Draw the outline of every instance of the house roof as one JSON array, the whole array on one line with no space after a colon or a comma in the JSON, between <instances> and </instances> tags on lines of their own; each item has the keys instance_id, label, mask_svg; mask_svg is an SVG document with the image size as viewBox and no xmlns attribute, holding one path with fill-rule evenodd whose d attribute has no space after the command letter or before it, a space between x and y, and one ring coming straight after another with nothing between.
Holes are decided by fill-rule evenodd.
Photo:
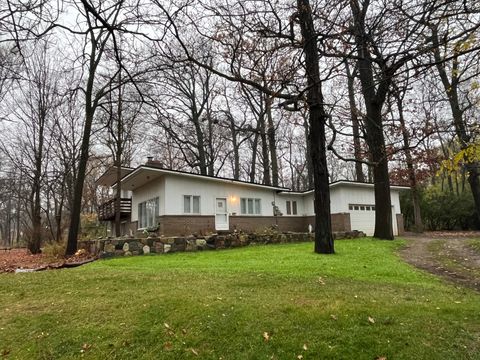
<instances>
[{"instance_id":1,"label":"house roof","mask_svg":"<svg viewBox=\"0 0 480 360\"><path fill-rule=\"evenodd\" d=\"M338 180L329 184L329 188L344 187L358 187L373 188L375 183L370 183L362 182L347 180ZM301 192L289 191L282 191L282 195L304 195L309 194L314 192L314 189L302 191ZM407 190L411 188L407 186L391 185L390 188L396 190Z\"/></svg>"},{"instance_id":2,"label":"house roof","mask_svg":"<svg viewBox=\"0 0 480 360\"><path fill-rule=\"evenodd\" d=\"M178 170L164 169L161 165L154 163L148 163L134 168L122 167L122 187L126 190L134 190L162 176L167 174L184 176L194 178L204 179L226 183L257 187L261 188L274 190L284 195L304 195L313 193L313 189L304 191L292 191L285 187L272 186L228 178L197 174ZM96 182L97 185L114 186L116 181L116 168L112 167L99 177ZM375 184L346 180L338 180L330 184L330 188L341 187L341 186L362 187L372 188ZM406 190L410 188L406 186L391 185L391 189L398 190Z\"/></svg>"},{"instance_id":3,"label":"house roof","mask_svg":"<svg viewBox=\"0 0 480 360\"><path fill-rule=\"evenodd\" d=\"M122 187L127 190L133 190L144 185L149 182L167 174L174 175L178 175L187 177L203 179L220 182L240 185L257 187L267 189L278 191L289 191L289 189L284 187L272 186L261 184L227 178L192 173L176 170L165 169L158 165L154 164L140 165L122 178Z\"/></svg>"},{"instance_id":4,"label":"house roof","mask_svg":"<svg viewBox=\"0 0 480 360\"><path fill-rule=\"evenodd\" d=\"M116 175L117 176L116 170L117 172L117 167L113 166L109 168L95 181L95 185L100 186L112 187L117 181ZM133 168L127 167L121 167L121 176L122 178L134 170Z\"/></svg>"}]
</instances>

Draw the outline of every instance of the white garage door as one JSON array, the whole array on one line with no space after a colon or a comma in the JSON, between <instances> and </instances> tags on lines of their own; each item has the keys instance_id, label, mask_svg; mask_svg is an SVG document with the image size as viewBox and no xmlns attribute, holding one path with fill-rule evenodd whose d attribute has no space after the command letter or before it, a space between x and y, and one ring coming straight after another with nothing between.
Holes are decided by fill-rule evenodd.
<instances>
[{"instance_id":1,"label":"white garage door","mask_svg":"<svg viewBox=\"0 0 480 360\"><path fill-rule=\"evenodd\" d=\"M349 209L351 225L351 230L355 230L362 231L368 236L373 236L375 227L375 205L359 204L350 204ZM392 214L393 230L394 236L398 234L396 218L394 207L392 205Z\"/></svg>"}]
</instances>

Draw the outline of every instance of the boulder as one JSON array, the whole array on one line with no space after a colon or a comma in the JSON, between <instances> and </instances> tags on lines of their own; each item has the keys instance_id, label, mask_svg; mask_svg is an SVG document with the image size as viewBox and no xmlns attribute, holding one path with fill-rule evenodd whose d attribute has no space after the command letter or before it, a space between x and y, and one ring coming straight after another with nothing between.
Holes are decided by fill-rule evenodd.
<instances>
[{"instance_id":1,"label":"boulder","mask_svg":"<svg viewBox=\"0 0 480 360\"><path fill-rule=\"evenodd\" d=\"M107 253L114 254L116 249L115 250L115 245L110 243L106 244L105 244L104 248L104 252Z\"/></svg>"},{"instance_id":2,"label":"boulder","mask_svg":"<svg viewBox=\"0 0 480 360\"><path fill-rule=\"evenodd\" d=\"M143 249L143 254L149 254L150 252L150 246L146 245L144 247L143 245L142 251Z\"/></svg>"}]
</instances>

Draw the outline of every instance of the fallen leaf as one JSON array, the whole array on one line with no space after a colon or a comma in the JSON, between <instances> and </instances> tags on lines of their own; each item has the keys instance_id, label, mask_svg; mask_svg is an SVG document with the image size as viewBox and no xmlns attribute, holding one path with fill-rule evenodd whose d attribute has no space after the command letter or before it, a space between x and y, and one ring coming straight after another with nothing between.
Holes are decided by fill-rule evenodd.
<instances>
[{"instance_id":1,"label":"fallen leaf","mask_svg":"<svg viewBox=\"0 0 480 360\"><path fill-rule=\"evenodd\" d=\"M263 332L263 335L262 335L265 342L268 342L270 338L270 334L269 336L268 332Z\"/></svg>"},{"instance_id":2,"label":"fallen leaf","mask_svg":"<svg viewBox=\"0 0 480 360\"><path fill-rule=\"evenodd\" d=\"M169 351L171 351L173 348L173 344L170 342L165 342L163 346L164 350Z\"/></svg>"},{"instance_id":3,"label":"fallen leaf","mask_svg":"<svg viewBox=\"0 0 480 360\"><path fill-rule=\"evenodd\" d=\"M185 335L187 332L187 330L183 328L181 331L183 332L181 333Z\"/></svg>"},{"instance_id":4,"label":"fallen leaf","mask_svg":"<svg viewBox=\"0 0 480 360\"><path fill-rule=\"evenodd\" d=\"M375 322L375 319L374 318L369 316L368 318L368 322L372 324L376 323Z\"/></svg>"},{"instance_id":5,"label":"fallen leaf","mask_svg":"<svg viewBox=\"0 0 480 360\"><path fill-rule=\"evenodd\" d=\"M387 358L383 356L379 356L381 357L378 357L374 360L387 360Z\"/></svg>"},{"instance_id":6,"label":"fallen leaf","mask_svg":"<svg viewBox=\"0 0 480 360\"><path fill-rule=\"evenodd\" d=\"M303 355L299 355L298 354L297 359L302 360L303 359Z\"/></svg>"},{"instance_id":7,"label":"fallen leaf","mask_svg":"<svg viewBox=\"0 0 480 360\"><path fill-rule=\"evenodd\" d=\"M164 327L168 329L170 329L170 328L169 324L165 323L164 322Z\"/></svg>"},{"instance_id":8,"label":"fallen leaf","mask_svg":"<svg viewBox=\"0 0 480 360\"><path fill-rule=\"evenodd\" d=\"M10 354L11 350L7 349L4 349L0 352L0 356L1 355L5 357Z\"/></svg>"},{"instance_id":9,"label":"fallen leaf","mask_svg":"<svg viewBox=\"0 0 480 360\"><path fill-rule=\"evenodd\" d=\"M307 349L307 344L304 344L303 346L303 350L307 351L308 347Z\"/></svg>"},{"instance_id":10,"label":"fallen leaf","mask_svg":"<svg viewBox=\"0 0 480 360\"><path fill-rule=\"evenodd\" d=\"M331 313L330 318L333 320L337 320L338 319L336 315L332 314Z\"/></svg>"},{"instance_id":11,"label":"fallen leaf","mask_svg":"<svg viewBox=\"0 0 480 360\"><path fill-rule=\"evenodd\" d=\"M319 277L318 281L321 285L325 285L325 283L323 279L321 278L323 277Z\"/></svg>"},{"instance_id":12,"label":"fallen leaf","mask_svg":"<svg viewBox=\"0 0 480 360\"><path fill-rule=\"evenodd\" d=\"M195 349L191 348L191 352L196 356L198 356L199 355L197 351Z\"/></svg>"}]
</instances>

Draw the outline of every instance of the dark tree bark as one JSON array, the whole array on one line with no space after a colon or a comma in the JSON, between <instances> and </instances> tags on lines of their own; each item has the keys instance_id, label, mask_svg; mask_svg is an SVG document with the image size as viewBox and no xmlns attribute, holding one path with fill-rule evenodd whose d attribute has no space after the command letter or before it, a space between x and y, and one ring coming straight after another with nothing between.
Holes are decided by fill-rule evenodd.
<instances>
[{"instance_id":1,"label":"dark tree bark","mask_svg":"<svg viewBox=\"0 0 480 360\"><path fill-rule=\"evenodd\" d=\"M309 0L297 0L297 12L303 39L303 46L308 87L307 96L307 104L309 111L309 129L310 127L309 139L311 147L311 151L313 170L314 187L315 193L314 197L315 223L315 252L320 253L329 254L334 253L334 245L331 228L330 200L328 171L326 158L326 147L325 126L327 119L327 114L324 108L323 96L322 92L319 67L319 57L318 52L317 39L312 17L312 10L310 6Z\"/></svg>"},{"instance_id":2,"label":"dark tree bark","mask_svg":"<svg viewBox=\"0 0 480 360\"><path fill-rule=\"evenodd\" d=\"M279 186L279 177L278 160L276 138L275 133L276 135L275 127L272 114L272 106L273 98L269 97L266 97L265 102L266 111L267 119L267 129L268 145L270 156L271 166L272 186Z\"/></svg>"},{"instance_id":3,"label":"dark tree bark","mask_svg":"<svg viewBox=\"0 0 480 360\"><path fill-rule=\"evenodd\" d=\"M345 67L347 75L348 94L352 126L354 149L354 157L356 161L355 164L355 175L356 181L361 182L365 182L365 177L363 171L361 160L362 160L361 149L360 134L358 114L358 109L357 109L355 100L354 83L355 75L351 73L349 65L347 60L345 58Z\"/></svg>"},{"instance_id":4,"label":"dark tree bark","mask_svg":"<svg viewBox=\"0 0 480 360\"><path fill-rule=\"evenodd\" d=\"M267 138L267 134L266 123L265 119L266 115L265 111L262 111L258 120L259 122L259 127L261 143L261 148L263 167L263 184L267 185L271 185L270 160L269 150ZM265 95L259 94L263 97Z\"/></svg>"},{"instance_id":5,"label":"dark tree bark","mask_svg":"<svg viewBox=\"0 0 480 360\"><path fill-rule=\"evenodd\" d=\"M80 227L80 217L81 213L83 192L90 147L90 140L95 112L101 99L105 95L105 91L109 84L94 93L94 85L98 66L103 55L110 33L100 32L102 33L96 34L92 27L89 31L91 49L90 53L87 84L85 90L85 121L82 136L77 172L74 184L72 206L70 216L70 224L67 241L66 255L73 255L77 250L77 240ZM109 82L115 77L115 75Z\"/></svg>"},{"instance_id":6,"label":"dark tree bark","mask_svg":"<svg viewBox=\"0 0 480 360\"><path fill-rule=\"evenodd\" d=\"M310 131L308 119L305 119L303 123L306 142L306 157L307 179L307 188L309 189L313 189L314 185L313 178L313 165L311 153Z\"/></svg>"},{"instance_id":7,"label":"dark tree bark","mask_svg":"<svg viewBox=\"0 0 480 360\"><path fill-rule=\"evenodd\" d=\"M391 81L392 77L394 73L391 68L384 68L378 87L374 78L373 63L370 52L369 43L369 36L366 30L365 18L368 8L368 1L361 9L357 0L350 0L350 6L353 17L353 25L352 29L357 49L357 63L362 90L362 94L365 102L366 110L365 128L366 130L366 139L374 165L373 169L375 200L376 207L375 216L375 224L374 237L389 240L393 240L392 216L390 190L387 153L386 152L382 116L382 110Z\"/></svg>"}]
</instances>

